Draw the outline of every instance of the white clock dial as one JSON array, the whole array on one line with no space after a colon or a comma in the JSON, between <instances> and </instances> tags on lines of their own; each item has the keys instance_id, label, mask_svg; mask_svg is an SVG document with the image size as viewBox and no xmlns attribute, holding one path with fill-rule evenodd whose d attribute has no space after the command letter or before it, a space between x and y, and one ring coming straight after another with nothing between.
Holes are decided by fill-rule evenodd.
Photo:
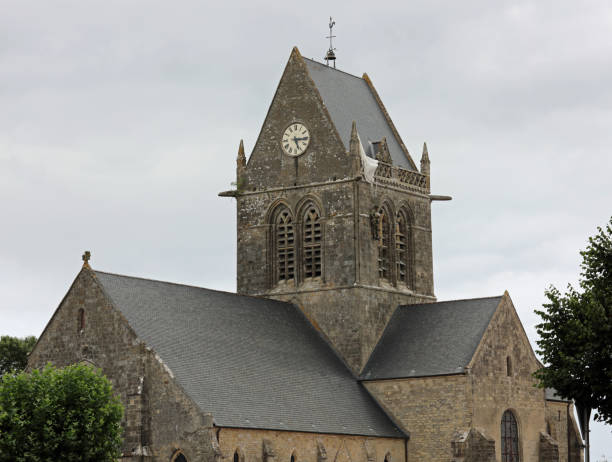
<instances>
[{"instance_id":1,"label":"white clock dial","mask_svg":"<svg viewBox=\"0 0 612 462\"><path fill-rule=\"evenodd\" d=\"M310 136L308 129L302 123L294 122L285 129L281 140L281 144L284 152L291 156L298 156L305 152L309 144Z\"/></svg>"}]
</instances>

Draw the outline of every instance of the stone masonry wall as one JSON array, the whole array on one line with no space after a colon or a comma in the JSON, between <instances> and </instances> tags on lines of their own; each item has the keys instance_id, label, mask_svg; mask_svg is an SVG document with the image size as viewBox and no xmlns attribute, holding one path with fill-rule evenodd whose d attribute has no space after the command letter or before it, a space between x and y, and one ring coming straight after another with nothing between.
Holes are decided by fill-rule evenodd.
<instances>
[{"instance_id":1,"label":"stone masonry wall","mask_svg":"<svg viewBox=\"0 0 612 462\"><path fill-rule=\"evenodd\" d=\"M293 303L303 311L314 327L321 331L331 342L334 347L341 355L349 367L357 374L362 370L378 341L390 318L398 305L425 302L429 300L392 290L372 288L355 287L348 288L279 295L269 295L269 297Z\"/></svg>"},{"instance_id":2,"label":"stone masonry wall","mask_svg":"<svg viewBox=\"0 0 612 462\"><path fill-rule=\"evenodd\" d=\"M430 210L429 199L383 186L354 181L341 182L291 188L255 194L249 193L238 197L238 242L237 265L238 293L266 296L296 303L312 321L330 340L353 370L358 373L363 367L397 305L434 301ZM304 280L301 276L301 269L298 264L296 280L274 283L271 273L273 262L271 251L272 227L269 223L270 210L279 203L286 205L294 213L296 234L301 229L300 206L310 200L319 206L322 219L322 278ZM412 288L379 280L377 264L377 242L372 235L370 216L384 202L396 209L406 207L413 219L412 236L412 249L416 286ZM299 237L296 261L300 260ZM355 215L359 216L359 226L355 226Z\"/></svg>"},{"instance_id":3,"label":"stone masonry wall","mask_svg":"<svg viewBox=\"0 0 612 462\"><path fill-rule=\"evenodd\" d=\"M390 317L397 305L434 301L430 200L424 189L409 190L409 185L371 184L360 179L360 157L344 145L298 51L294 48L279 84L257 141L246 166L240 160L237 181L237 293L277 298L294 302L302 308L307 316L328 338L356 373L362 369ZM397 282L395 264L390 263L390 281L380 280L378 270L378 247L372 231L372 216L384 204L388 204L394 215L402 206L411 219L411 241L409 251L414 276L408 285ZM274 229L270 222L271 210L280 203L292 210L296 245L296 276L294 280L278 282L274 276ZM322 276L305 280L300 263L300 234L302 222L302 204L311 199L320 209L322 229ZM287 126L294 121L304 123L310 129L310 145L303 155L293 157L285 154L281 147L281 136ZM394 229L388 247L391 254L395 254Z\"/></svg>"},{"instance_id":4,"label":"stone masonry wall","mask_svg":"<svg viewBox=\"0 0 612 462\"><path fill-rule=\"evenodd\" d=\"M559 462L559 445L548 433L540 432L539 458L539 462Z\"/></svg>"},{"instance_id":5,"label":"stone masonry wall","mask_svg":"<svg viewBox=\"0 0 612 462\"><path fill-rule=\"evenodd\" d=\"M372 381L363 382L367 389L390 415L410 433L410 439L408 443L408 461L448 462L453 456L451 443L457 433L469 430L471 421L471 415L467 393L468 387L466 375L449 375L445 376Z\"/></svg>"},{"instance_id":6,"label":"stone masonry wall","mask_svg":"<svg viewBox=\"0 0 612 462\"><path fill-rule=\"evenodd\" d=\"M245 190L259 190L272 187L290 187L296 185L351 177L352 168L345 148L336 130L316 88L298 51L294 49L287 64L252 153L248 161L245 182L243 186ZM284 131L292 122L300 122L306 125L310 132L310 143L306 152L302 155L294 157L283 154L281 146L281 139Z\"/></svg>"},{"instance_id":7,"label":"stone masonry wall","mask_svg":"<svg viewBox=\"0 0 612 462\"><path fill-rule=\"evenodd\" d=\"M537 383L532 374L539 366L510 298L506 292L493 318L470 365L469 380L471 405L473 409L472 427L483 429L486 435L493 438L496 443L496 458L501 459L501 423L503 414L507 409L512 411L518 424L520 460L538 460L539 454L540 433L546 431L546 408L544 396L544 390L536 387ZM510 371L508 371L508 357L510 362Z\"/></svg>"},{"instance_id":8,"label":"stone masonry wall","mask_svg":"<svg viewBox=\"0 0 612 462\"><path fill-rule=\"evenodd\" d=\"M355 282L353 205L352 194L352 183L340 182L315 186L286 189L257 194L248 194L238 198L237 237L238 241L237 270L238 294L262 295L271 292L287 293L310 289L352 286ZM271 227L268 221L268 216L274 206L280 203L287 205L293 213L296 233L301 227L300 206L309 199L320 206L323 239L322 258L324 272L321 278L310 283L294 282L275 284L271 280L270 267L272 256L268 254L271 235Z\"/></svg>"},{"instance_id":9,"label":"stone masonry wall","mask_svg":"<svg viewBox=\"0 0 612 462\"><path fill-rule=\"evenodd\" d=\"M453 462L495 462L495 441L482 433L478 430L473 428L468 431L457 433L451 444L453 452Z\"/></svg>"},{"instance_id":10,"label":"stone masonry wall","mask_svg":"<svg viewBox=\"0 0 612 462\"><path fill-rule=\"evenodd\" d=\"M432 233L431 214L431 202L428 196L398 189L388 186L358 181L356 185L358 198L359 224L358 232L359 246L359 283L370 286L390 285L379 280L377 259L378 255L377 240L373 238L369 216L383 204L389 204L394 215L402 208L408 211L411 218L411 249L415 276L414 287L408 289L415 294L432 297L435 302L433 271ZM402 285L398 285L400 289L405 289ZM396 268L391 268L394 273Z\"/></svg>"},{"instance_id":11,"label":"stone masonry wall","mask_svg":"<svg viewBox=\"0 0 612 462\"><path fill-rule=\"evenodd\" d=\"M123 461L168 461L171 453L182 446L193 455L190 461L201 462L214 460L214 434L200 412L173 379L159 358L140 341L121 314L114 308L97 283L93 272L84 268L79 274L47 326L29 358L28 370L39 368L48 363L61 367L80 362L85 362L100 368L113 384L113 388L119 395L125 409L122 425L124 429ZM84 309L85 326L80 330L79 321L79 309Z\"/></svg>"},{"instance_id":12,"label":"stone masonry wall","mask_svg":"<svg viewBox=\"0 0 612 462\"><path fill-rule=\"evenodd\" d=\"M567 414L568 410L568 403L556 401L547 401L546 406L546 417L547 429L550 428L550 435L554 440L558 442L559 454L559 462L568 462L568 437L568 418Z\"/></svg>"},{"instance_id":13,"label":"stone masonry wall","mask_svg":"<svg viewBox=\"0 0 612 462\"><path fill-rule=\"evenodd\" d=\"M550 429L550 436L558 443L559 453L559 461L562 462L568 462L579 462L582 460L581 451L579 447L582 443L579 437L579 433L576 422L574 418L574 408L573 404L566 402L550 400L546 402L546 419L547 425ZM568 451L568 443L570 451Z\"/></svg>"},{"instance_id":14,"label":"stone masonry wall","mask_svg":"<svg viewBox=\"0 0 612 462\"><path fill-rule=\"evenodd\" d=\"M360 436L306 433L280 431L221 428L216 431L222 455L221 462L233 462L234 453L238 452L240 462L291 462L291 456L294 455L294 462L385 462L385 457L387 462L406 462L405 440L400 438L376 438Z\"/></svg>"}]
</instances>

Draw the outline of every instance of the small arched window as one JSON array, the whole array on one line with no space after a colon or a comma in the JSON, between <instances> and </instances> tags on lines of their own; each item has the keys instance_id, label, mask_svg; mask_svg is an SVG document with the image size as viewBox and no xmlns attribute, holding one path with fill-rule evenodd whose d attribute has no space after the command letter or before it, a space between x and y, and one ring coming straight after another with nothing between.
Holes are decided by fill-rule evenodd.
<instances>
[{"instance_id":1,"label":"small arched window","mask_svg":"<svg viewBox=\"0 0 612 462\"><path fill-rule=\"evenodd\" d=\"M297 462L297 457L295 452L293 452L290 459L290 462Z\"/></svg>"},{"instance_id":2,"label":"small arched window","mask_svg":"<svg viewBox=\"0 0 612 462\"><path fill-rule=\"evenodd\" d=\"M322 237L321 222L318 210L313 206L306 209L303 219L302 250L304 279L320 277L322 273L321 243Z\"/></svg>"},{"instance_id":3,"label":"small arched window","mask_svg":"<svg viewBox=\"0 0 612 462\"><path fill-rule=\"evenodd\" d=\"M172 462L187 462L187 458L186 458L181 450L179 450L175 452L170 460Z\"/></svg>"},{"instance_id":4,"label":"small arched window","mask_svg":"<svg viewBox=\"0 0 612 462\"><path fill-rule=\"evenodd\" d=\"M380 279L390 280L390 250L389 248L391 239L390 238L390 219L388 211L383 206L378 213L379 217L378 222L378 270Z\"/></svg>"},{"instance_id":5,"label":"small arched window","mask_svg":"<svg viewBox=\"0 0 612 462\"><path fill-rule=\"evenodd\" d=\"M240 462L240 457L237 449L234 453L233 460L233 462Z\"/></svg>"},{"instance_id":6,"label":"small arched window","mask_svg":"<svg viewBox=\"0 0 612 462\"><path fill-rule=\"evenodd\" d=\"M84 330L85 326L85 312L83 308L80 308L78 312L78 332L82 332Z\"/></svg>"},{"instance_id":7,"label":"small arched window","mask_svg":"<svg viewBox=\"0 0 612 462\"><path fill-rule=\"evenodd\" d=\"M501 429L501 458L502 462L519 462L519 441L517 421L512 411L506 410L502 416Z\"/></svg>"},{"instance_id":8,"label":"small arched window","mask_svg":"<svg viewBox=\"0 0 612 462\"><path fill-rule=\"evenodd\" d=\"M288 208L283 207L276 213L275 228L276 260L277 281L288 281L294 279L295 275L295 239L293 218L291 213Z\"/></svg>"},{"instance_id":9,"label":"small arched window","mask_svg":"<svg viewBox=\"0 0 612 462\"><path fill-rule=\"evenodd\" d=\"M391 455L389 452L387 452L384 458L384 462L392 462Z\"/></svg>"},{"instance_id":10,"label":"small arched window","mask_svg":"<svg viewBox=\"0 0 612 462\"><path fill-rule=\"evenodd\" d=\"M506 368L507 376L512 376L512 361L510 356L507 356L506 361Z\"/></svg>"}]
</instances>

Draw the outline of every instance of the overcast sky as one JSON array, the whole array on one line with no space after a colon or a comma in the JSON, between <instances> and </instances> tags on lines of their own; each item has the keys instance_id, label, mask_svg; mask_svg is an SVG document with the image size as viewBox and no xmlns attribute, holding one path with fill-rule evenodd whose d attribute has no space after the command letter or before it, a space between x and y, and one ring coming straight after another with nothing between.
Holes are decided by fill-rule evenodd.
<instances>
[{"instance_id":1,"label":"overcast sky","mask_svg":"<svg viewBox=\"0 0 612 462\"><path fill-rule=\"evenodd\" d=\"M241 137L250 153L293 45L304 55L321 61L325 52L328 16L334 14L338 68L357 75L367 71L417 164L423 141L429 143L433 193L453 195L453 202L433 203L433 232L436 293L439 300L496 295L508 289L533 345L536 341L534 308L541 306L548 283L562 288L578 279L580 256L589 236L612 216L612 3L606 1L428 1L392 2L359 0L343 4L315 1L290 4L278 2L216 2L214 7L203 1L0 1L0 335L39 335L79 270L84 249L91 250L94 269L235 291L235 202L216 196L234 180L236 150ZM612 460L612 428L599 425L593 428L592 461L604 453Z\"/></svg>"}]
</instances>

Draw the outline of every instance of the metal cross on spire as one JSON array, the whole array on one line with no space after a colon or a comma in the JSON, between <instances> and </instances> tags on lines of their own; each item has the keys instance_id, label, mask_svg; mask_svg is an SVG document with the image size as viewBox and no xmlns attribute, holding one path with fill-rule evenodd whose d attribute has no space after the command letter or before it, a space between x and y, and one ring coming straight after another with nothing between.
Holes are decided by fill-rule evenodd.
<instances>
[{"instance_id":1,"label":"metal cross on spire","mask_svg":"<svg viewBox=\"0 0 612 462\"><path fill-rule=\"evenodd\" d=\"M336 67L336 56L334 52L335 48L334 49L332 39L337 37L333 35L332 30L335 24L335 20L334 22L332 18L330 15L329 26L330 34L325 38L329 38L330 42L330 45L328 50L324 59L327 63L327 66L329 66L329 61L333 61L333 66L335 70Z\"/></svg>"}]
</instances>

